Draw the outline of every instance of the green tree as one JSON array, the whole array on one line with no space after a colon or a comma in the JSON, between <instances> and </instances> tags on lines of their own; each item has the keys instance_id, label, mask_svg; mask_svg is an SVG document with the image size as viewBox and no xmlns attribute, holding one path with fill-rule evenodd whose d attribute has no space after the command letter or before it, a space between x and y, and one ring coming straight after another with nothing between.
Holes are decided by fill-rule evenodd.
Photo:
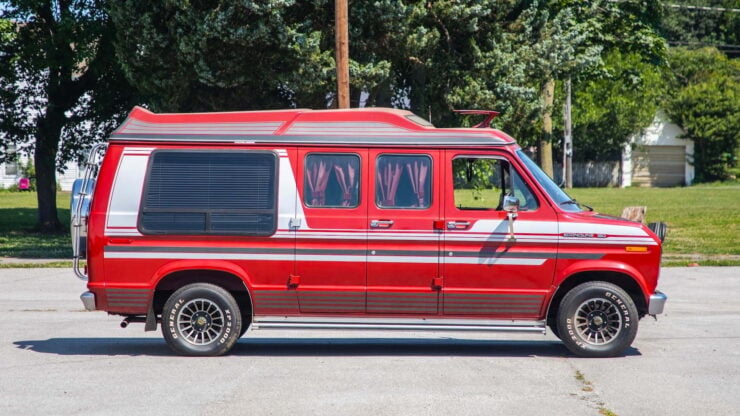
<instances>
[{"instance_id":1,"label":"green tree","mask_svg":"<svg viewBox=\"0 0 740 416\"><path fill-rule=\"evenodd\" d=\"M736 156L740 142L740 62L729 59L715 48L706 48L695 50L678 48L671 51L669 58L671 79L665 102L669 116L687 132L685 137L694 141L694 163L696 171L696 181L701 182L730 179L730 169L737 166Z\"/></svg>"},{"instance_id":2,"label":"green tree","mask_svg":"<svg viewBox=\"0 0 740 416\"><path fill-rule=\"evenodd\" d=\"M122 109L130 106L130 91L117 70L111 42L111 25L99 2L13 0L4 2L0 17L5 22L0 31L0 134L4 143L18 143L24 151L33 152L38 197L38 229L45 232L58 231L61 227L56 208L56 169L77 156L94 141L102 139L114 127L116 117L123 114Z\"/></svg>"},{"instance_id":3,"label":"green tree","mask_svg":"<svg viewBox=\"0 0 740 416\"><path fill-rule=\"evenodd\" d=\"M631 137L650 125L656 114L664 89L664 67L647 62L640 56L635 53L623 53L617 49L612 49L604 58L604 64L599 76L588 79L581 79L573 83L572 100L573 104L572 117L574 144L574 159L579 161L610 160L619 160L624 145L628 143ZM556 135L562 135L562 105L563 99L562 84L557 91L560 98L555 105Z\"/></svg>"}]
</instances>

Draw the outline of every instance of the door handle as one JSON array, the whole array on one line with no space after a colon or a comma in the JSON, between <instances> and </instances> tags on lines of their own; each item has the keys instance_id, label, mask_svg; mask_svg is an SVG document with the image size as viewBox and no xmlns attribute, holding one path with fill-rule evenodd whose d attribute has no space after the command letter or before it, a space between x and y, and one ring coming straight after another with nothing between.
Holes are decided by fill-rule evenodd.
<instances>
[{"instance_id":1,"label":"door handle","mask_svg":"<svg viewBox=\"0 0 740 416\"><path fill-rule=\"evenodd\" d=\"M371 228L389 228L394 224L394 220L371 220L370 225Z\"/></svg>"},{"instance_id":2,"label":"door handle","mask_svg":"<svg viewBox=\"0 0 740 416\"><path fill-rule=\"evenodd\" d=\"M470 222L468 221L449 221L447 224L447 228L451 230L461 230L466 229L470 226Z\"/></svg>"}]
</instances>

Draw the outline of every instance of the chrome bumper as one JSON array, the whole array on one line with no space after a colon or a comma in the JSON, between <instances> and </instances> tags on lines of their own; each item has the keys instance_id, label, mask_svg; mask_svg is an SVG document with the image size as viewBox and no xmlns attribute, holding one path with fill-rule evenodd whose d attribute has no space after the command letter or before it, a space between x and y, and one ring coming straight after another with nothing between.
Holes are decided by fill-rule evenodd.
<instances>
[{"instance_id":1,"label":"chrome bumper","mask_svg":"<svg viewBox=\"0 0 740 416\"><path fill-rule=\"evenodd\" d=\"M652 295L650 297L648 309L648 314L653 315L662 314L667 298L665 294L659 291L654 291L656 292Z\"/></svg>"},{"instance_id":2,"label":"chrome bumper","mask_svg":"<svg viewBox=\"0 0 740 416\"><path fill-rule=\"evenodd\" d=\"M80 298L84 306L87 311L92 311L96 310L95 296L94 293L90 292L91 291L86 291L80 295Z\"/></svg>"}]
</instances>

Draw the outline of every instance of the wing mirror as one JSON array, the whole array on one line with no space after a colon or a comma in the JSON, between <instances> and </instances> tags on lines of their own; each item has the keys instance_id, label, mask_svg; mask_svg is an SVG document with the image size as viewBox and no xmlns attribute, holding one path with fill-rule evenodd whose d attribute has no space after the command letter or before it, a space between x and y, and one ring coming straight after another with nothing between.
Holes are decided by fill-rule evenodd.
<instances>
[{"instance_id":1,"label":"wing mirror","mask_svg":"<svg viewBox=\"0 0 740 416\"><path fill-rule=\"evenodd\" d=\"M511 240L515 240L513 224L518 212L520 203L518 198L512 195L505 195L503 202L503 208L506 213L507 211L508 227L509 232L507 238Z\"/></svg>"},{"instance_id":2,"label":"wing mirror","mask_svg":"<svg viewBox=\"0 0 740 416\"><path fill-rule=\"evenodd\" d=\"M516 214L519 209L520 203L518 198L514 196L510 195L505 195L503 202L503 210L511 214Z\"/></svg>"}]
</instances>

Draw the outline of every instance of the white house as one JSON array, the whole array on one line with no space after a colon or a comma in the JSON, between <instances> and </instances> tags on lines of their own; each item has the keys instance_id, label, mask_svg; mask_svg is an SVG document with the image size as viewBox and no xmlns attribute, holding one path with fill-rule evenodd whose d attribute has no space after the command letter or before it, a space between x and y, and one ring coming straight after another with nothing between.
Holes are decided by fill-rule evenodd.
<instances>
[{"instance_id":1,"label":"white house","mask_svg":"<svg viewBox=\"0 0 740 416\"><path fill-rule=\"evenodd\" d=\"M621 186L652 186L661 187L689 185L694 181L694 168L692 164L694 151L694 144L692 140L679 138L685 133L682 129L670 120L665 112L660 110L649 127L641 134L633 137L630 144L626 145L622 154L622 169Z\"/></svg>"},{"instance_id":2,"label":"white house","mask_svg":"<svg viewBox=\"0 0 740 416\"><path fill-rule=\"evenodd\" d=\"M29 157L21 154L15 162L8 162L0 164L0 187L5 189L17 184L23 175L20 168L27 163ZM57 181L63 191L71 191L74 180L82 177L85 171L80 169L77 163L70 162L65 165L65 169L63 174L57 173ZM12 153L16 150L12 144L8 148L8 153Z\"/></svg>"}]
</instances>

